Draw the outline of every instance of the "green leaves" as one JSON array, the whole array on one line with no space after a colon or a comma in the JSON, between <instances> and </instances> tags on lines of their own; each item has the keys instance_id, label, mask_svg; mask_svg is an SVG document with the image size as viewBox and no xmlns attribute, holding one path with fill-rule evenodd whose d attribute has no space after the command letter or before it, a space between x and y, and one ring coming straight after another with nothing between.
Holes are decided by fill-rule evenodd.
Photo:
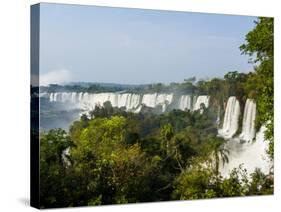
<instances>
[{"instance_id":1,"label":"green leaves","mask_svg":"<svg viewBox=\"0 0 281 212\"><path fill-rule=\"evenodd\" d=\"M180 199L197 199L230 196L237 196L255 194L268 194L272 192L272 180L267 176L257 173L254 184L250 184L247 178L241 183L241 170L235 170L229 178L223 180L218 172L219 158L224 159L227 164L227 151L223 148L224 140L216 136L217 131L208 130L215 127L210 110L203 114L186 111L173 111L167 114L148 116L141 116L137 113L124 116L114 115L89 119L84 118L72 124L69 135L61 129L52 130L41 134L41 146L40 150L41 158L40 165L41 173L41 193L42 207L50 207L96 205L115 204ZM67 151L69 163L65 163L63 157ZM142 131L146 127L153 128L146 131Z\"/></svg>"},{"instance_id":2,"label":"green leaves","mask_svg":"<svg viewBox=\"0 0 281 212\"><path fill-rule=\"evenodd\" d=\"M251 56L256 56L256 58L252 61L256 62L260 62L266 60L271 57L273 57L274 36L273 31L274 33L274 23L273 18L261 17L254 23L256 23L256 27L246 35L246 43L240 46L240 50L241 50L243 54L247 54Z\"/></svg>"},{"instance_id":3,"label":"green leaves","mask_svg":"<svg viewBox=\"0 0 281 212\"><path fill-rule=\"evenodd\" d=\"M195 166L194 168L188 169L180 174L178 178L175 181L175 189L173 194L173 198L176 199L186 200L187 199L200 199L216 197L217 195L213 188L214 187L212 182L214 181L215 177L215 176L212 169L207 168L203 168L203 167L199 165L200 166Z\"/></svg>"},{"instance_id":4,"label":"green leaves","mask_svg":"<svg viewBox=\"0 0 281 212\"><path fill-rule=\"evenodd\" d=\"M257 195L272 194L273 190L273 179L268 176L264 174L258 169L252 174L250 179L248 178L247 171L241 166L232 170L231 174L226 178L222 178L222 176L218 176L211 167L206 164L204 165L198 165L198 164L193 167L182 172L176 180L175 179L174 186L173 199L200 199L218 197L231 197L238 196Z\"/></svg>"},{"instance_id":5,"label":"green leaves","mask_svg":"<svg viewBox=\"0 0 281 212\"><path fill-rule=\"evenodd\" d=\"M250 93L251 95L254 93L254 95L257 100L257 107L258 111L257 124L259 126L266 124L267 129L265 138L269 141L269 149L268 153L273 160L274 152L273 144L274 134L273 130L274 116L274 82L273 78L274 72L274 65L273 67L274 59L274 23L273 18L260 17L256 23L255 28L246 35L246 43L239 47L243 54L249 54L251 61L258 64L256 68L256 73L252 75L246 83L246 87L251 89L255 92Z\"/></svg>"},{"instance_id":6,"label":"green leaves","mask_svg":"<svg viewBox=\"0 0 281 212\"><path fill-rule=\"evenodd\" d=\"M60 197L66 196L66 185L69 181L68 168L69 163L72 163L68 159L66 150L74 146L74 145L70 137L64 130L60 129L54 129L46 133L42 133L40 136L40 200L43 207L58 207L62 205L69 205L69 199L64 199Z\"/></svg>"}]
</instances>

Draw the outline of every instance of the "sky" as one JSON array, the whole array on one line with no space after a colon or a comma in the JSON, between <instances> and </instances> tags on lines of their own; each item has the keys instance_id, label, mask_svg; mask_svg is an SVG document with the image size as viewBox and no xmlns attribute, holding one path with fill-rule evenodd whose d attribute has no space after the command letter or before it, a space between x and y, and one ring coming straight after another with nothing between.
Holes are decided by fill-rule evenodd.
<instances>
[{"instance_id":1,"label":"sky","mask_svg":"<svg viewBox=\"0 0 281 212\"><path fill-rule=\"evenodd\" d=\"M198 79L206 79L216 77L222 77L229 71L250 72L254 67L248 63L248 57L240 53L239 46L245 42L245 36L254 26L255 17L184 12L102 7L43 3L40 7L40 84L72 82L97 82L131 84L183 82L183 80L194 76Z\"/></svg>"}]
</instances>

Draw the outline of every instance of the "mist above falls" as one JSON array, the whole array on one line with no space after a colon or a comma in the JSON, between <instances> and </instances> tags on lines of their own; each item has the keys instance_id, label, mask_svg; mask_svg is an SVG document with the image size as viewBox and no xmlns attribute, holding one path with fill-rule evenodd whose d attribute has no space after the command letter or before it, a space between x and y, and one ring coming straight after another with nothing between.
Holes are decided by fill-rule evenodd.
<instances>
[{"instance_id":1,"label":"mist above falls","mask_svg":"<svg viewBox=\"0 0 281 212\"><path fill-rule=\"evenodd\" d=\"M97 106L102 106L105 102L109 101L113 107L117 107L119 108L124 107L128 111L134 112L138 112L140 107L144 106L154 108L158 107L158 106L162 108L162 112L166 112L167 108L173 109L186 110L200 110L203 103L207 108L209 105L209 96L203 95L199 96L185 95L178 95L171 93L147 93L143 94L127 93L119 93L115 92L99 93L77 92L56 92L54 93L44 93L40 96L48 98L50 102L59 102L75 104L76 106L82 110L87 111L93 110Z\"/></svg>"},{"instance_id":2,"label":"mist above falls","mask_svg":"<svg viewBox=\"0 0 281 212\"><path fill-rule=\"evenodd\" d=\"M218 129L218 135L224 138L226 141L224 148L229 149L229 163L223 164L220 165L220 171L223 176L227 176L233 168L238 168L238 166L242 164L249 174L255 171L256 168L260 168L263 172L268 173L272 163L266 154L267 146L264 136L265 127L264 126L256 133L255 125L256 113L256 105L255 101L251 99L247 99L243 112L241 112L240 101L234 96L230 96L225 107L222 128ZM137 113L141 111L143 106L152 108L161 107L161 112L165 112L174 109L196 111L202 112L202 107L208 108L210 105L210 96L204 95L194 96L196 95L178 95L174 93L143 93L145 94L133 93L107 92L103 93L73 92L54 92L52 93L41 93L41 97L45 98L49 103L58 104L71 105L80 110L80 115L83 113L87 113L92 110L97 106L103 106L104 103L109 101L113 107L123 108L127 111ZM242 126L239 127L239 117L243 115ZM239 129L242 131L238 134Z\"/></svg>"}]
</instances>

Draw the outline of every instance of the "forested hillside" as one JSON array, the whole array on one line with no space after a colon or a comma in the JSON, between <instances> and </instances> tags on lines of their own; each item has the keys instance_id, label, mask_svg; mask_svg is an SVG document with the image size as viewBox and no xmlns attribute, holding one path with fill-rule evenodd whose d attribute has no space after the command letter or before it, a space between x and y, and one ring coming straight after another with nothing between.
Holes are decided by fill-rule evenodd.
<instances>
[{"instance_id":1,"label":"forested hillside","mask_svg":"<svg viewBox=\"0 0 281 212\"><path fill-rule=\"evenodd\" d=\"M210 97L209 107L201 103L200 110L184 110L169 108L164 112L160 112L155 108L144 107L137 113L113 106L109 100L102 105L98 105L88 114L82 115L80 119L72 123L68 131L60 129L54 129L40 132L40 204L42 208L131 203L176 200L185 200L224 197L259 195L273 194L274 188L273 166L269 174L257 169L252 173L248 173L243 164L233 169L227 178L220 173L220 167L229 163L229 149L225 148L227 140L218 135L218 130L222 127L228 98L234 95L241 106L239 110L243 113L248 98L256 103L257 111L254 126L257 133L263 124L266 128L265 138L268 148L267 153L272 161L274 157L274 138L273 131L274 121L273 78L273 18L259 18L256 22L255 28L246 35L245 42L240 48L242 54L248 54L253 65L253 71L249 73L242 73L230 70L223 78L215 78L208 80L197 80L193 77L185 79L182 83L158 84L127 88L125 92L138 93L167 93L172 92L178 95L206 95ZM91 87L84 88L72 86L67 87L71 91L96 93L121 91L121 88L106 88L96 85ZM243 123L243 117L239 116L237 134L241 134ZM61 92L65 87L53 86L48 92Z\"/></svg>"}]
</instances>

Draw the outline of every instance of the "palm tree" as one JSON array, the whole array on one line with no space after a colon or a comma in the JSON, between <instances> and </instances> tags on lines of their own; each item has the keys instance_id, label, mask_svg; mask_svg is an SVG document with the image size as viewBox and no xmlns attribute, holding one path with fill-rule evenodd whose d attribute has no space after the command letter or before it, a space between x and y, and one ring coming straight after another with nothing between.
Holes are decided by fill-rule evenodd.
<instances>
[{"instance_id":1,"label":"palm tree","mask_svg":"<svg viewBox=\"0 0 281 212\"><path fill-rule=\"evenodd\" d=\"M174 130L171 124L170 123L165 125L164 125L161 130L161 136L164 142L164 145L163 146L166 150L167 153L169 151L170 143L174 135Z\"/></svg>"},{"instance_id":2,"label":"palm tree","mask_svg":"<svg viewBox=\"0 0 281 212\"><path fill-rule=\"evenodd\" d=\"M176 144L176 140L174 136L175 135L173 127L170 123L165 125L161 128L161 136L163 141L162 148L165 149L166 153L166 159L171 158L171 157L177 161L178 165L180 170L183 170L183 168L180 161L181 160L181 156L179 152Z\"/></svg>"},{"instance_id":3,"label":"palm tree","mask_svg":"<svg viewBox=\"0 0 281 212\"><path fill-rule=\"evenodd\" d=\"M218 176L219 172L219 160L221 159L224 167L225 163L229 163L229 157L228 159L229 151L230 150L223 148L225 147L223 147L219 148L215 153L216 167L216 173Z\"/></svg>"},{"instance_id":4,"label":"palm tree","mask_svg":"<svg viewBox=\"0 0 281 212\"><path fill-rule=\"evenodd\" d=\"M226 165L224 164L229 162L228 154L229 156L229 150L225 148L223 144L217 139L213 139L213 154L212 154L215 159L215 172L217 176L219 173L219 163L221 159L223 166Z\"/></svg>"}]
</instances>

